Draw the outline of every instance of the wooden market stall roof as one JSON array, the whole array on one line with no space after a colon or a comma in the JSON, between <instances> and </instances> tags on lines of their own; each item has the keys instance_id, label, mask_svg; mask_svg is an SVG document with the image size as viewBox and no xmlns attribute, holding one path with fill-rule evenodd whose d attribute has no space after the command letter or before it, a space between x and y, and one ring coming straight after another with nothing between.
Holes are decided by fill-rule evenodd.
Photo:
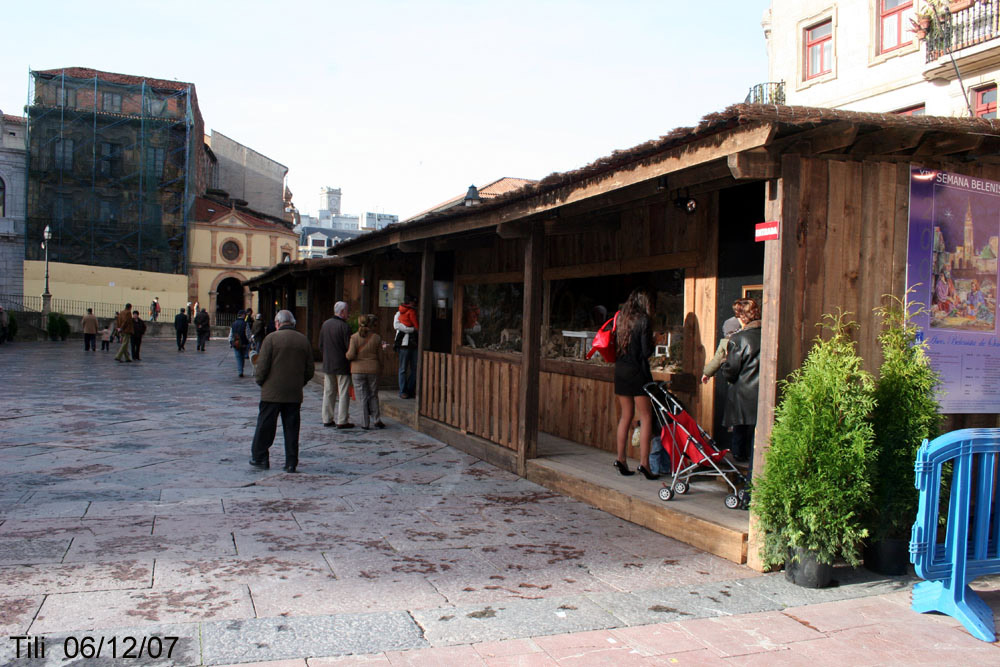
<instances>
[{"instance_id":1,"label":"wooden market stall roof","mask_svg":"<svg viewBox=\"0 0 1000 667\"><path fill-rule=\"evenodd\" d=\"M784 153L853 160L914 161L931 163L939 159L975 160L980 163L1000 163L1000 127L995 120L874 113L810 107L738 104L704 117L697 126L677 128L666 135L598 159L579 169L551 175L473 207L457 207L410 222L397 223L339 244L328 252L345 257L396 244L429 239L444 234L469 232L495 226L500 236L518 235L518 225L534 217L549 218L545 224L558 229L559 221L550 218L556 209L573 205L577 208L595 208L584 200L600 199L595 206L608 206L620 203L614 195L631 188L622 201L647 196L657 190L673 190L705 183L705 177L675 179L679 171L721 160L730 173L712 172L718 180L757 180L777 177Z\"/></svg>"},{"instance_id":2,"label":"wooden market stall roof","mask_svg":"<svg viewBox=\"0 0 1000 667\"><path fill-rule=\"evenodd\" d=\"M277 264L266 271L247 280L242 283L252 289L256 289L279 278L295 274L305 274L315 270L339 268L347 265L351 262L339 257L325 257L323 258L315 258L294 260Z\"/></svg>"}]
</instances>

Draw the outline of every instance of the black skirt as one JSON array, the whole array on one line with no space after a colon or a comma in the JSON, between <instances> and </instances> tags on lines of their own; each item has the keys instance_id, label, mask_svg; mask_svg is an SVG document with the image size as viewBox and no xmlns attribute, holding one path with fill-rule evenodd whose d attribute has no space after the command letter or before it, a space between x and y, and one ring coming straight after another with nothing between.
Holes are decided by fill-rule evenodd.
<instances>
[{"instance_id":1,"label":"black skirt","mask_svg":"<svg viewBox=\"0 0 1000 667\"><path fill-rule=\"evenodd\" d=\"M620 362L615 363L614 382L614 394L622 396L645 396L644 385L653 381L648 363L640 367L633 364Z\"/></svg>"}]
</instances>

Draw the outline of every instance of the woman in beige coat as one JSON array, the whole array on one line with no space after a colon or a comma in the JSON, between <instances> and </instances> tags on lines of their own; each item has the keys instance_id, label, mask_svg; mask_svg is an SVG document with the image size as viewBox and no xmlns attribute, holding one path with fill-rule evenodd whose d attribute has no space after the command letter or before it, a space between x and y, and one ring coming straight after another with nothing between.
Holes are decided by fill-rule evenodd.
<instances>
[{"instance_id":1,"label":"woman in beige coat","mask_svg":"<svg viewBox=\"0 0 1000 667\"><path fill-rule=\"evenodd\" d=\"M379 355L382 347L382 339L375 331L376 315L368 314L359 318L359 331L351 336L346 357L351 363L351 376L357 397L362 409L362 427L366 430L370 430L372 421L377 428L386 428L381 420L378 393L378 377L380 369Z\"/></svg>"}]
</instances>

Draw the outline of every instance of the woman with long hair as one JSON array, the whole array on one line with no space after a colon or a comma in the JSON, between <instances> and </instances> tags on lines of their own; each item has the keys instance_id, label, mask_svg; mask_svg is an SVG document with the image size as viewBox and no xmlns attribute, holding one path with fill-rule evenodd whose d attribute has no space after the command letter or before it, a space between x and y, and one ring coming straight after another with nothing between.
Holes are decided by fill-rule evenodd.
<instances>
[{"instance_id":1,"label":"woman with long hair","mask_svg":"<svg viewBox=\"0 0 1000 667\"><path fill-rule=\"evenodd\" d=\"M648 293L637 288L629 296L619 314L616 326L616 356L614 380L614 389L621 412L616 434L617 457L614 466L622 476L634 475L627 465L627 438L637 411L640 424L640 463L638 470L648 479L655 479L659 476L651 473L649 466L649 459L653 426L653 415L651 401L643 389L644 385L652 381L649 359L655 349L652 331L652 307Z\"/></svg>"}]
</instances>

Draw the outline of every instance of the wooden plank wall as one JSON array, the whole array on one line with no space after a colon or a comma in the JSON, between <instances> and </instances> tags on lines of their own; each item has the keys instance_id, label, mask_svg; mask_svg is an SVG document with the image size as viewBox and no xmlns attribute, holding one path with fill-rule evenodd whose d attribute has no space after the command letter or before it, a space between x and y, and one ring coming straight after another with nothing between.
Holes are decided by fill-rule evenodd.
<instances>
[{"instance_id":1,"label":"wooden plank wall","mask_svg":"<svg viewBox=\"0 0 1000 667\"><path fill-rule=\"evenodd\" d=\"M618 416L616 399L612 382L548 372L541 372L540 377L540 387L539 430L543 432L610 452L616 451L615 438Z\"/></svg>"},{"instance_id":2,"label":"wooden plank wall","mask_svg":"<svg viewBox=\"0 0 1000 667\"><path fill-rule=\"evenodd\" d=\"M419 396L421 415L493 442L513 450L517 450L517 427L521 409L518 398L520 394L520 365L501 361L482 359L466 355L455 355L425 351L423 355Z\"/></svg>"}]
</instances>

